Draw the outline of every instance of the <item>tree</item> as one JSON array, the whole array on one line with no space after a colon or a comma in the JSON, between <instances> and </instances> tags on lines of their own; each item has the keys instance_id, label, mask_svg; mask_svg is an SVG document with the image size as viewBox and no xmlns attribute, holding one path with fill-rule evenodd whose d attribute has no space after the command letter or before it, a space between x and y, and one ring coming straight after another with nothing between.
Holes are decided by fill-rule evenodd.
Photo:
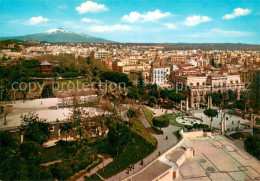
<instances>
[{"instance_id":1,"label":"tree","mask_svg":"<svg viewBox=\"0 0 260 181\"><path fill-rule=\"evenodd\" d=\"M237 93L231 90L228 90L228 95L227 93L228 100L229 102L233 102L237 100Z\"/></svg>"},{"instance_id":2,"label":"tree","mask_svg":"<svg viewBox=\"0 0 260 181\"><path fill-rule=\"evenodd\" d=\"M251 105L254 111L257 113L260 111L260 71L259 71L257 72L256 72L254 77L252 85L250 86L250 90L249 94L250 100Z\"/></svg>"},{"instance_id":3,"label":"tree","mask_svg":"<svg viewBox=\"0 0 260 181\"><path fill-rule=\"evenodd\" d=\"M260 141L259 136L260 132L259 128L253 128L253 135L251 136L246 137L245 142L244 140L245 145L244 145L247 152L251 154L257 158L258 159L260 159Z\"/></svg>"},{"instance_id":4,"label":"tree","mask_svg":"<svg viewBox=\"0 0 260 181\"><path fill-rule=\"evenodd\" d=\"M205 100L208 101L208 97L211 96L212 98L212 104L218 106L219 107L220 106L223 99L223 96L221 92L214 92L211 94L206 94L205 96Z\"/></svg>"},{"instance_id":5,"label":"tree","mask_svg":"<svg viewBox=\"0 0 260 181\"><path fill-rule=\"evenodd\" d=\"M144 90L145 92L144 87L144 82L142 74L140 73L139 75L137 87L138 88L138 92L141 98L141 100L144 99L144 92L145 94Z\"/></svg>"},{"instance_id":6,"label":"tree","mask_svg":"<svg viewBox=\"0 0 260 181\"><path fill-rule=\"evenodd\" d=\"M46 84L48 85L45 85L42 91L41 96L44 98L49 98L54 96L53 90L51 84Z\"/></svg>"},{"instance_id":7,"label":"tree","mask_svg":"<svg viewBox=\"0 0 260 181\"><path fill-rule=\"evenodd\" d=\"M131 99L136 100L138 99L137 90L136 89L131 87L129 90L128 94L127 92L127 97Z\"/></svg>"},{"instance_id":8,"label":"tree","mask_svg":"<svg viewBox=\"0 0 260 181\"><path fill-rule=\"evenodd\" d=\"M3 111L0 115L1 116L5 117L4 118L4 125L7 125L7 115L11 113L13 109L13 107L9 107L7 106L3 108Z\"/></svg>"},{"instance_id":9,"label":"tree","mask_svg":"<svg viewBox=\"0 0 260 181\"><path fill-rule=\"evenodd\" d=\"M131 133L130 130L126 125L117 123L114 125L109 127L109 131L107 137L108 141L112 148L116 148L116 152L115 153L115 149L111 149L111 154L113 155L117 155L118 157L119 152L119 148L122 147L127 144L131 136L130 137Z\"/></svg>"},{"instance_id":10,"label":"tree","mask_svg":"<svg viewBox=\"0 0 260 181\"><path fill-rule=\"evenodd\" d=\"M86 58L87 65L90 65L91 63L91 58L89 57Z\"/></svg>"},{"instance_id":11,"label":"tree","mask_svg":"<svg viewBox=\"0 0 260 181\"><path fill-rule=\"evenodd\" d=\"M152 107L156 105L157 103L157 99L153 96L152 96L148 98L148 106Z\"/></svg>"},{"instance_id":12,"label":"tree","mask_svg":"<svg viewBox=\"0 0 260 181\"><path fill-rule=\"evenodd\" d=\"M206 116L211 118L210 128L212 128L212 126L213 118L217 116L218 115L218 111L214 109L207 109L203 111L205 112L204 113Z\"/></svg>"},{"instance_id":13,"label":"tree","mask_svg":"<svg viewBox=\"0 0 260 181\"><path fill-rule=\"evenodd\" d=\"M125 83L127 86L129 83L129 79L127 75L123 73L114 72L108 71L109 72L104 72L100 75L100 79L102 82L109 81L119 84L120 83Z\"/></svg>"},{"instance_id":14,"label":"tree","mask_svg":"<svg viewBox=\"0 0 260 181\"><path fill-rule=\"evenodd\" d=\"M160 127L160 131L162 127L168 127L169 125L169 119L162 116L157 116L159 117L155 117L151 120L153 121L153 125L157 127Z\"/></svg>"},{"instance_id":15,"label":"tree","mask_svg":"<svg viewBox=\"0 0 260 181\"><path fill-rule=\"evenodd\" d=\"M160 92L158 88L158 85L156 84L151 84L153 85L149 84L146 88L150 89L149 90L148 96L151 97L152 96L156 98L158 100L160 96Z\"/></svg>"},{"instance_id":16,"label":"tree","mask_svg":"<svg viewBox=\"0 0 260 181\"><path fill-rule=\"evenodd\" d=\"M46 123L46 119L43 119L39 118L37 114L28 114L30 115L25 115L23 119L26 124L22 127L22 131L24 131L24 136L25 140L32 141L34 141L40 145L49 140L51 133L49 129L50 125L49 123Z\"/></svg>"},{"instance_id":17,"label":"tree","mask_svg":"<svg viewBox=\"0 0 260 181\"><path fill-rule=\"evenodd\" d=\"M40 162L40 157L39 153L40 149L39 145L35 142L31 141L29 141L22 143L19 147L19 155L23 160L29 164L31 164L38 165Z\"/></svg>"},{"instance_id":18,"label":"tree","mask_svg":"<svg viewBox=\"0 0 260 181\"><path fill-rule=\"evenodd\" d=\"M215 61L213 56L211 59L211 66L215 67L213 66L215 66Z\"/></svg>"},{"instance_id":19,"label":"tree","mask_svg":"<svg viewBox=\"0 0 260 181\"><path fill-rule=\"evenodd\" d=\"M110 101L113 103L113 113L115 117L116 115L117 112L116 111L116 106L120 101L121 95L120 97L120 92L118 91L114 91L110 93L109 96Z\"/></svg>"},{"instance_id":20,"label":"tree","mask_svg":"<svg viewBox=\"0 0 260 181\"><path fill-rule=\"evenodd\" d=\"M71 123L66 123L61 125L60 126L60 131L61 133L65 133L66 139L67 142L67 137L72 130L73 126Z\"/></svg>"},{"instance_id":21,"label":"tree","mask_svg":"<svg viewBox=\"0 0 260 181\"><path fill-rule=\"evenodd\" d=\"M15 152L17 145L17 140L13 139L12 136L11 132L7 131L0 131L0 159L1 157L0 162L5 159L9 158L15 154Z\"/></svg>"}]
</instances>

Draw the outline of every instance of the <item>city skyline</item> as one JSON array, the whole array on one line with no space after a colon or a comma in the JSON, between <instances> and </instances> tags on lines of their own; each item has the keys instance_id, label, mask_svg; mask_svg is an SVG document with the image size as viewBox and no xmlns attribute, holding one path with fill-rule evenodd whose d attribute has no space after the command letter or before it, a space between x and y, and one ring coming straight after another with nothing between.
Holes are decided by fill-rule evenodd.
<instances>
[{"instance_id":1,"label":"city skyline","mask_svg":"<svg viewBox=\"0 0 260 181\"><path fill-rule=\"evenodd\" d=\"M17 36L45 32L50 29L57 28L62 28L73 32L80 33L124 43L128 42L139 43L176 43L180 42L189 43L236 43L259 44L260 40L260 34L258 31L260 26L259 17L259 2L255 0L247 1L210 1L165 1L161 2L153 1L146 1L138 2L133 0L125 2L117 0L107 1L103 0L87 1L78 0L72 2L59 0L52 2L48 0L42 1L13 1L0 0L0 6L1 10L0 17L1 21L0 36L2 37Z\"/></svg>"}]
</instances>

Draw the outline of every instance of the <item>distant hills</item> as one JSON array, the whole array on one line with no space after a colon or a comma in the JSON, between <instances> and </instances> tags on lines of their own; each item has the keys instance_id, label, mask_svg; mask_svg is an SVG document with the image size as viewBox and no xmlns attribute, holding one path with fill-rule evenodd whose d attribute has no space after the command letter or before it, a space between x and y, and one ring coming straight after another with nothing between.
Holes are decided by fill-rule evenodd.
<instances>
[{"instance_id":1,"label":"distant hills","mask_svg":"<svg viewBox=\"0 0 260 181\"><path fill-rule=\"evenodd\" d=\"M232 51L234 50L238 50L249 51L247 50L256 51L260 51L260 45L247 44L237 43L125 43L125 45L129 45L150 46L163 46L164 48L164 50L191 50L195 49L195 50L199 49L204 50L228 50Z\"/></svg>"},{"instance_id":2,"label":"distant hills","mask_svg":"<svg viewBox=\"0 0 260 181\"><path fill-rule=\"evenodd\" d=\"M116 43L116 42L96 37L85 35L87 34L80 33L76 33L65 30L61 28L55 28L57 29L52 29L47 31L43 33L40 33L22 36L4 37L0 37L0 41L5 40L10 40L33 41L33 40L37 41L55 43L71 43L69 42L78 43L106 43L104 42L111 43ZM256 45L236 43L123 43L121 44L127 45L154 46L158 46L156 45L163 46L165 51L166 50L173 50L171 49L180 50L190 50L194 49L209 50L245 50L260 51L260 45Z\"/></svg>"},{"instance_id":3,"label":"distant hills","mask_svg":"<svg viewBox=\"0 0 260 181\"><path fill-rule=\"evenodd\" d=\"M86 42L90 43L105 42L113 42L108 40L100 38L89 36L82 33L75 33L59 28L55 28L57 29L52 29L47 31L44 33L40 33L22 36L6 37L1 37L0 40L14 39L19 40L24 40L28 41L32 40L39 41L46 41L51 43L74 42Z\"/></svg>"}]
</instances>

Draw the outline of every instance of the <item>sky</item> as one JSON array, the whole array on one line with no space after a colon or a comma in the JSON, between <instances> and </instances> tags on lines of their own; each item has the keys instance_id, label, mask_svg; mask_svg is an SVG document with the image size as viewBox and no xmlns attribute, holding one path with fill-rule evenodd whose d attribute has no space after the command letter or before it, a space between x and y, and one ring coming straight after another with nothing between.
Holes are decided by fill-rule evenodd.
<instances>
[{"instance_id":1,"label":"sky","mask_svg":"<svg viewBox=\"0 0 260 181\"><path fill-rule=\"evenodd\" d=\"M83 33L88 35L124 43L128 42L147 43L235 43L260 44L260 0L88 0L0 0L0 37L5 37L41 33L45 32L50 29L59 28L78 33Z\"/></svg>"}]
</instances>

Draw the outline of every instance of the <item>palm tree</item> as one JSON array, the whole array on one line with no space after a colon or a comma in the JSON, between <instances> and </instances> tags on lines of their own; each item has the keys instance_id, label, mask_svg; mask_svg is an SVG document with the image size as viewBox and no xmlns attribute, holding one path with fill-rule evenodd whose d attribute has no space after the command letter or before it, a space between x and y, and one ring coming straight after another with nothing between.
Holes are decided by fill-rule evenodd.
<instances>
[{"instance_id":1,"label":"palm tree","mask_svg":"<svg viewBox=\"0 0 260 181\"><path fill-rule=\"evenodd\" d=\"M218 115L218 111L214 109L207 109L203 111L205 112L204 113L206 116L211 118L210 128L212 128L212 126L213 118L217 116Z\"/></svg>"},{"instance_id":2,"label":"palm tree","mask_svg":"<svg viewBox=\"0 0 260 181\"><path fill-rule=\"evenodd\" d=\"M7 115L11 113L13 109L12 107L7 107L7 106L3 108L0 108L4 110L3 111L0 115L1 116L3 116L4 120L4 125L7 125L7 118L6 120Z\"/></svg>"},{"instance_id":3,"label":"palm tree","mask_svg":"<svg viewBox=\"0 0 260 181\"><path fill-rule=\"evenodd\" d=\"M60 126L60 131L61 133L65 133L66 139L67 142L67 137L72 130L72 124L70 123L66 123L61 125Z\"/></svg>"},{"instance_id":4,"label":"palm tree","mask_svg":"<svg viewBox=\"0 0 260 181\"><path fill-rule=\"evenodd\" d=\"M51 135L50 127L50 123L46 123L46 119L39 118L39 117L37 114L33 113L31 114L25 115L24 118L23 117L25 123L28 123L22 127L22 131L24 131L24 136L25 140L30 141L34 141L38 143L40 145L44 144L43 143L48 141Z\"/></svg>"},{"instance_id":5,"label":"palm tree","mask_svg":"<svg viewBox=\"0 0 260 181\"><path fill-rule=\"evenodd\" d=\"M109 95L109 98L110 100L113 104L113 113L115 117L116 114L116 106L119 102L119 100L121 96L120 97L120 92L118 91L113 91L115 92L111 92Z\"/></svg>"}]
</instances>

